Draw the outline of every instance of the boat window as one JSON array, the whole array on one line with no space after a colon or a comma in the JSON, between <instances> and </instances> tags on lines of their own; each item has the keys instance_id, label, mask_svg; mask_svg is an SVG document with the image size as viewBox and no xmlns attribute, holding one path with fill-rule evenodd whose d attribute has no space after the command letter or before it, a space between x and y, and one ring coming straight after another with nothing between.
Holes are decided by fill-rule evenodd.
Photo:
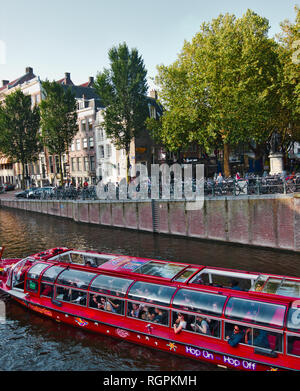
<instances>
[{"instance_id":1,"label":"boat window","mask_svg":"<svg viewBox=\"0 0 300 391\"><path fill-rule=\"evenodd\" d=\"M113 277L105 275L98 275L93 281L91 285L90 290L103 293L117 296L124 297L127 291L128 287L132 284L133 280L130 280L122 278Z\"/></svg>"},{"instance_id":2,"label":"boat window","mask_svg":"<svg viewBox=\"0 0 300 391\"><path fill-rule=\"evenodd\" d=\"M184 313L182 312L184 319L186 323L185 329L195 333L213 337L220 338L220 326L221 322L219 320L209 317L201 315L195 315ZM172 325L174 328L174 324L179 324L180 320L178 316L181 312L172 311Z\"/></svg>"},{"instance_id":3,"label":"boat window","mask_svg":"<svg viewBox=\"0 0 300 391\"><path fill-rule=\"evenodd\" d=\"M117 314L124 315L124 301L118 299L112 298L97 294L90 294L89 307L109 312L115 313Z\"/></svg>"},{"instance_id":4,"label":"boat window","mask_svg":"<svg viewBox=\"0 0 300 391\"><path fill-rule=\"evenodd\" d=\"M203 312L209 314L217 315L221 315L224 304L226 300L226 296L222 295L217 295L204 292L200 292L186 289L180 289L176 294L173 301L173 307L183 310L188 310L196 312Z\"/></svg>"},{"instance_id":5,"label":"boat window","mask_svg":"<svg viewBox=\"0 0 300 391\"><path fill-rule=\"evenodd\" d=\"M291 307L288 312L287 327L289 330L293 331L300 332L300 308L295 307Z\"/></svg>"},{"instance_id":6,"label":"boat window","mask_svg":"<svg viewBox=\"0 0 300 391\"><path fill-rule=\"evenodd\" d=\"M86 292L75 289L68 288L64 287L58 286L56 288L56 297L54 297L58 300L72 303L84 306L86 306L87 294Z\"/></svg>"},{"instance_id":7,"label":"boat window","mask_svg":"<svg viewBox=\"0 0 300 391\"><path fill-rule=\"evenodd\" d=\"M283 338L282 334L260 328L256 328L233 323L225 322L225 331L224 336L225 340L230 341L234 344L236 342L248 345L259 348L264 349L270 350L278 352L282 352L283 347L282 338Z\"/></svg>"},{"instance_id":8,"label":"boat window","mask_svg":"<svg viewBox=\"0 0 300 391\"><path fill-rule=\"evenodd\" d=\"M300 357L300 337L292 335L288 335L287 340L287 354L295 356Z\"/></svg>"},{"instance_id":9,"label":"boat window","mask_svg":"<svg viewBox=\"0 0 300 391\"><path fill-rule=\"evenodd\" d=\"M225 312L225 316L229 318L241 320L248 322L267 325L277 327L282 327L283 325L284 318L286 307L282 305L279 305L263 302L246 300L232 297L229 300L226 306Z\"/></svg>"},{"instance_id":10,"label":"boat window","mask_svg":"<svg viewBox=\"0 0 300 391\"><path fill-rule=\"evenodd\" d=\"M182 282L186 282L198 269L194 268L188 268L182 272L179 276L175 277L174 281Z\"/></svg>"},{"instance_id":11,"label":"boat window","mask_svg":"<svg viewBox=\"0 0 300 391\"><path fill-rule=\"evenodd\" d=\"M31 267L27 273L27 277L31 279L38 279L42 271L46 269L50 264L41 263L37 263Z\"/></svg>"},{"instance_id":12,"label":"boat window","mask_svg":"<svg viewBox=\"0 0 300 391\"><path fill-rule=\"evenodd\" d=\"M143 301L153 303L164 305L169 305L172 297L177 288L175 287L164 286L156 284L147 283L138 281L131 287L128 294L128 298L135 300Z\"/></svg>"},{"instance_id":13,"label":"boat window","mask_svg":"<svg viewBox=\"0 0 300 391\"><path fill-rule=\"evenodd\" d=\"M173 263L153 261L149 261L136 269L135 272L136 273L144 274L154 276L170 279L174 278L179 272L183 270L186 266Z\"/></svg>"},{"instance_id":14,"label":"boat window","mask_svg":"<svg viewBox=\"0 0 300 391\"><path fill-rule=\"evenodd\" d=\"M26 258L14 264L10 270L10 273L8 281L8 286L12 287L13 288L17 288L24 289L24 285L25 275L26 272L32 265L36 260L32 258Z\"/></svg>"},{"instance_id":15,"label":"boat window","mask_svg":"<svg viewBox=\"0 0 300 391\"><path fill-rule=\"evenodd\" d=\"M35 280L27 279L26 284L26 288L28 291L37 292L38 290L38 282Z\"/></svg>"},{"instance_id":16,"label":"boat window","mask_svg":"<svg viewBox=\"0 0 300 391\"><path fill-rule=\"evenodd\" d=\"M53 285L51 284L41 283L41 285L40 296L53 297Z\"/></svg>"},{"instance_id":17,"label":"boat window","mask_svg":"<svg viewBox=\"0 0 300 391\"><path fill-rule=\"evenodd\" d=\"M42 276L42 281L52 282L54 283L59 273L60 273L67 268L64 267L58 266L52 266L44 272Z\"/></svg>"},{"instance_id":18,"label":"boat window","mask_svg":"<svg viewBox=\"0 0 300 391\"><path fill-rule=\"evenodd\" d=\"M191 282L194 283L213 286L238 290L247 291L251 289L251 278L240 278L232 273L228 274L229 275L216 274L212 272L203 272L199 275Z\"/></svg>"},{"instance_id":19,"label":"boat window","mask_svg":"<svg viewBox=\"0 0 300 391\"><path fill-rule=\"evenodd\" d=\"M65 254L63 254L58 256L56 259L57 261L62 262L70 263L71 261L71 259L69 253Z\"/></svg>"},{"instance_id":20,"label":"boat window","mask_svg":"<svg viewBox=\"0 0 300 391\"><path fill-rule=\"evenodd\" d=\"M66 269L58 276L57 281L58 284L66 285L75 287L83 289L87 289L89 284L93 278L97 276L95 273L71 269Z\"/></svg>"},{"instance_id":21,"label":"boat window","mask_svg":"<svg viewBox=\"0 0 300 391\"><path fill-rule=\"evenodd\" d=\"M83 254L74 253L70 253L71 261L73 263L80 264L84 264L84 258Z\"/></svg>"},{"instance_id":22,"label":"boat window","mask_svg":"<svg viewBox=\"0 0 300 391\"><path fill-rule=\"evenodd\" d=\"M127 316L141 320L147 322L159 324L168 326L169 321L169 310L158 307L151 305L138 303L128 302Z\"/></svg>"}]
</instances>

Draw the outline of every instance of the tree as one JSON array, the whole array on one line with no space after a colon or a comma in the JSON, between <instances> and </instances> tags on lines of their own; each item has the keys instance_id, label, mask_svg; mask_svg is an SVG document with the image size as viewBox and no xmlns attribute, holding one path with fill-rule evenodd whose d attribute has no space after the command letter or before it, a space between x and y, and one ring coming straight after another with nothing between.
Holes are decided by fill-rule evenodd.
<instances>
[{"instance_id":1,"label":"tree","mask_svg":"<svg viewBox=\"0 0 300 391\"><path fill-rule=\"evenodd\" d=\"M294 24L286 20L281 24L282 32L277 37L279 41L278 52L280 60L280 75L278 91L279 99L280 97L277 118L277 128L281 135L282 145L284 150L284 144L287 145L294 141L300 142L300 8L295 7L296 17Z\"/></svg>"},{"instance_id":2,"label":"tree","mask_svg":"<svg viewBox=\"0 0 300 391\"><path fill-rule=\"evenodd\" d=\"M26 165L30 162L36 161L41 148L40 140L39 136L40 116L39 108L36 106L32 107L31 96L29 95L24 95L21 90L17 90L11 94L6 96L4 103L0 107L0 150L7 156L11 158L13 162L22 164L22 178L21 185L24 190L25 187Z\"/></svg>"},{"instance_id":3,"label":"tree","mask_svg":"<svg viewBox=\"0 0 300 391\"><path fill-rule=\"evenodd\" d=\"M44 145L49 149L50 154L57 154L59 157L59 163L60 183L63 184L63 173L62 158L63 154L67 152L72 140L78 131L76 104L76 99L70 88L61 85L54 81L52 82L46 81L42 83L43 92L45 93L45 99L40 103L41 116L42 136Z\"/></svg>"},{"instance_id":4,"label":"tree","mask_svg":"<svg viewBox=\"0 0 300 391\"><path fill-rule=\"evenodd\" d=\"M136 49L129 50L125 42L124 43L110 49L108 55L110 62L110 68L98 73L95 84L95 88L105 105L103 126L107 135L118 149L125 149L127 160L127 180L128 182L130 163L130 146L131 142L145 127L145 122L148 114L148 110L146 94L148 89L146 78L147 72L145 68L143 60Z\"/></svg>"},{"instance_id":5,"label":"tree","mask_svg":"<svg viewBox=\"0 0 300 391\"><path fill-rule=\"evenodd\" d=\"M161 139L171 150L175 150L192 142L197 142L206 149L215 148L223 148L225 176L230 176L229 156L230 148L242 143L248 143L252 140L258 143L264 142L269 137L270 123L276 103L276 83L278 60L278 56L276 52L276 42L268 37L269 24L267 20L248 10L245 15L238 19L233 15L221 15L210 23L204 23L191 42L185 42L183 48L176 61L169 66L159 66L156 81L160 88L159 95L166 110L161 121Z\"/></svg>"}]
</instances>

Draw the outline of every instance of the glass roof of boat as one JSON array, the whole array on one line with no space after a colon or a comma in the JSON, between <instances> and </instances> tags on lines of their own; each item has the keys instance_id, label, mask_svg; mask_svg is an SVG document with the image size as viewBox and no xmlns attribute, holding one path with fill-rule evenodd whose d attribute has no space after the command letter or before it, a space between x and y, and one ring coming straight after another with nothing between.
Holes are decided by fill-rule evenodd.
<instances>
[{"instance_id":1,"label":"glass roof of boat","mask_svg":"<svg viewBox=\"0 0 300 391\"><path fill-rule=\"evenodd\" d=\"M126 256L120 256L110 260L101 266L101 269L121 271L126 271L134 273L171 279L174 277L188 266L171 262L163 261L152 260L139 258Z\"/></svg>"},{"instance_id":2,"label":"glass roof of boat","mask_svg":"<svg viewBox=\"0 0 300 391\"><path fill-rule=\"evenodd\" d=\"M252 290L257 291L289 297L296 297L296 298L300 297L300 280L295 278L295 279L283 277L278 276L260 275L255 282L254 287Z\"/></svg>"}]
</instances>

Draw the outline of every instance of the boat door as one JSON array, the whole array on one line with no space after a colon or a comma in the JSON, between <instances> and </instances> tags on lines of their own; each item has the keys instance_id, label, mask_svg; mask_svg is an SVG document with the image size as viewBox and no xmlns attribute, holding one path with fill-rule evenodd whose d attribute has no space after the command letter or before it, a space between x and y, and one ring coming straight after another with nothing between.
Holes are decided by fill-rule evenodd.
<instances>
[{"instance_id":1,"label":"boat door","mask_svg":"<svg viewBox=\"0 0 300 391\"><path fill-rule=\"evenodd\" d=\"M7 285L12 289L21 290L23 293L24 289L25 273L32 265L36 260L31 258L26 258L22 260L13 265L9 272L9 276L7 281Z\"/></svg>"}]
</instances>

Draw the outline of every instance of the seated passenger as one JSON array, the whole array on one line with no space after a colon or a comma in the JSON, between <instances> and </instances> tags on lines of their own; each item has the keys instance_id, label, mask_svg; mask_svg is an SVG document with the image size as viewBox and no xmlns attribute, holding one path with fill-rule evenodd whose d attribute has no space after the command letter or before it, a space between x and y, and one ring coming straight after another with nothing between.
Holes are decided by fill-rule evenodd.
<instances>
[{"instance_id":1,"label":"seated passenger","mask_svg":"<svg viewBox=\"0 0 300 391\"><path fill-rule=\"evenodd\" d=\"M158 323L162 323L163 319L163 313L161 309L159 308L155 308L155 313L153 318L153 322Z\"/></svg>"},{"instance_id":2,"label":"seated passenger","mask_svg":"<svg viewBox=\"0 0 300 391\"><path fill-rule=\"evenodd\" d=\"M132 304L132 310L130 312L130 316L137 318L139 317L140 312L142 309L139 304L133 303Z\"/></svg>"},{"instance_id":3,"label":"seated passenger","mask_svg":"<svg viewBox=\"0 0 300 391\"><path fill-rule=\"evenodd\" d=\"M236 280L232 280L231 285L231 289L235 290L239 290L239 291L243 290L239 287L239 282Z\"/></svg>"},{"instance_id":4,"label":"seated passenger","mask_svg":"<svg viewBox=\"0 0 300 391\"><path fill-rule=\"evenodd\" d=\"M182 332L180 331L186 328L187 322L186 322L183 314L179 313L178 312L178 317L173 326L173 327L175 334Z\"/></svg>"},{"instance_id":5,"label":"seated passenger","mask_svg":"<svg viewBox=\"0 0 300 391\"><path fill-rule=\"evenodd\" d=\"M117 312L117 308L119 308L119 304L114 303L111 299L107 298L105 309L107 311L115 313Z\"/></svg>"},{"instance_id":6,"label":"seated passenger","mask_svg":"<svg viewBox=\"0 0 300 391\"><path fill-rule=\"evenodd\" d=\"M191 324L192 329L196 332L203 333L201 334L211 335L208 322L207 323L206 319L200 316L196 316L196 320L195 323Z\"/></svg>"},{"instance_id":7,"label":"seated passenger","mask_svg":"<svg viewBox=\"0 0 300 391\"><path fill-rule=\"evenodd\" d=\"M254 332L253 345L259 347L270 349L270 345L267 337L267 333L265 330L261 330L255 329ZM253 329L249 329L251 328L247 329L245 337L245 342L248 344L252 345L252 341ZM249 333L252 336L250 337L249 338Z\"/></svg>"},{"instance_id":8,"label":"seated passenger","mask_svg":"<svg viewBox=\"0 0 300 391\"><path fill-rule=\"evenodd\" d=\"M77 304L84 305L86 304L86 294L85 294L82 292L80 292L77 298L73 300L72 301L72 302Z\"/></svg>"},{"instance_id":9,"label":"seated passenger","mask_svg":"<svg viewBox=\"0 0 300 391\"><path fill-rule=\"evenodd\" d=\"M238 325L234 325L234 329L231 335L230 336L226 336L226 340L227 340L230 346L234 347L236 346L243 340L244 336L244 332L240 330L239 326Z\"/></svg>"},{"instance_id":10,"label":"seated passenger","mask_svg":"<svg viewBox=\"0 0 300 391\"><path fill-rule=\"evenodd\" d=\"M43 287L41 294L43 296L51 297L53 294L53 286L49 285L46 285L46 283Z\"/></svg>"}]
</instances>

